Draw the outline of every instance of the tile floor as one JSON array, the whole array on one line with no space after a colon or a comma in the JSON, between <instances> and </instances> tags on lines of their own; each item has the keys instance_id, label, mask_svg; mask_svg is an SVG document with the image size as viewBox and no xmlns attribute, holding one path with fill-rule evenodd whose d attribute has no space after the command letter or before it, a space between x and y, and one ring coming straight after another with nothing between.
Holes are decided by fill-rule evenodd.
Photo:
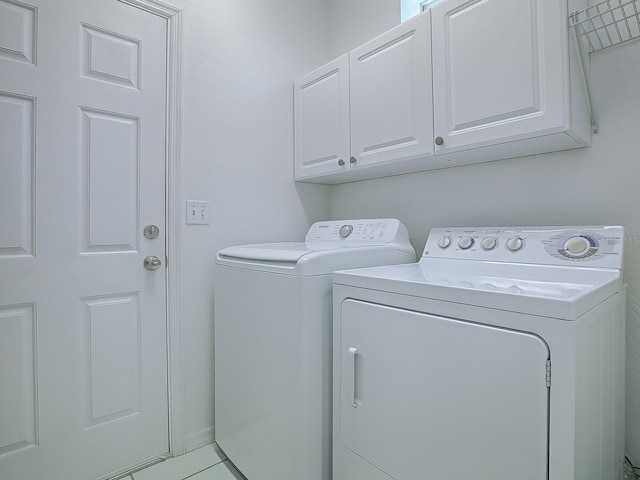
<instances>
[{"instance_id":1,"label":"tile floor","mask_svg":"<svg viewBox=\"0 0 640 480\"><path fill-rule=\"evenodd\" d=\"M223 453L213 445L208 445L179 457L171 458L122 478L124 480L245 480L226 459Z\"/></svg>"}]
</instances>

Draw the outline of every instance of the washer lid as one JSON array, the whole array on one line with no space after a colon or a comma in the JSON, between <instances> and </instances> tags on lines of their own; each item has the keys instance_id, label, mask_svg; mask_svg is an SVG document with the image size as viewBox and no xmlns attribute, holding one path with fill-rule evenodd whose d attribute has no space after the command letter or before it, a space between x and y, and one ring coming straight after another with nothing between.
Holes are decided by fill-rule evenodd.
<instances>
[{"instance_id":1,"label":"washer lid","mask_svg":"<svg viewBox=\"0 0 640 480\"><path fill-rule=\"evenodd\" d=\"M218 264L293 275L316 275L329 274L336 270L392 264L415 262L415 252L409 241L406 227L396 219L370 219L364 220L330 221L314 223L307 233L305 242L286 242L245 245L228 247L219 251L217 257Z\"/></svg>"},{"instance_id":2,"label":"washer lid","mask_svg":"<svg viewBox=\"0 0 640 480\"><path fill-rule=\"evenodd\" d=\"M280 242L282 243L261 244L234 246L223 249L218 252L218 258L242 260L253 260L278 263L296 263L299 259L313 251L307 247L304 242Z\"/></svg>"},{"instance_id":3,"label":"washer lid","mask_svg":"<svg viewBox=\"0 0 640 480\"><path fill-rule=\"evenodd\" d=\"M620 270L608 269L579 267L573 268L550 266L485 262L471 262L447 259L423 259L420 263L345 271L334 273L334 284L346 285L431 299L568 320L574 320L621 289Z\"/></svg>"}]
</instances>

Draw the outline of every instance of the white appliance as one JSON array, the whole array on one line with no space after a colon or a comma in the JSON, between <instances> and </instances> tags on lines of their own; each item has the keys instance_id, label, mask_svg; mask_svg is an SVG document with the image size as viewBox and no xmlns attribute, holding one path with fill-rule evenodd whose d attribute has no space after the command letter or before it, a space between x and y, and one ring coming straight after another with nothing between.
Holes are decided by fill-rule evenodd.
<instances>
[{"instance_id":1,"label":"white appliance","mask_svg":"<svg viewBox=\"0 0 640 480\"><path fill-rule=\"evenodd\" d=\"M621 282L623 227L542 227L538 228L432 228L419 263L339 272L334 275L334 367L333 480L544 480L615 480L622 478L624 424L625 289Z\"/></svg>"},{"instance_id":2,"label":"white appliance","mask_svg":"<svg viewBox=\"0 0 640 480\"><path fill-rule=\"evenodd\" d=\"M332 273L337 269L415 262L416 256L404 225L394 219L317 222L311 226L304 242L237 246L223 249L218 253L215 298L215 427L216 441L232 462L249 480L328 480L331 475L331 361Z\"/></svg>"}]
</instances>

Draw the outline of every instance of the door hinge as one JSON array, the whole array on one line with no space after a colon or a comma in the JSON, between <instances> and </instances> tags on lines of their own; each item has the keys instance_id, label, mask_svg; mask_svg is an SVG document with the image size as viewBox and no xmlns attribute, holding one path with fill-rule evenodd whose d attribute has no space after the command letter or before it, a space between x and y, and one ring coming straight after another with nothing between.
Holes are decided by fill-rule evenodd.
<instances>
[{"instance_id":1,"label":"door hinge","mask_svg":"<svg viewBox=\"0 0 640 480\"><path fill-rule=\"evenodd\" d=\"M550 388L551 384L551 360L547 360L546 363L546 384L547 388Z\"/></svg>"}]
</instances>

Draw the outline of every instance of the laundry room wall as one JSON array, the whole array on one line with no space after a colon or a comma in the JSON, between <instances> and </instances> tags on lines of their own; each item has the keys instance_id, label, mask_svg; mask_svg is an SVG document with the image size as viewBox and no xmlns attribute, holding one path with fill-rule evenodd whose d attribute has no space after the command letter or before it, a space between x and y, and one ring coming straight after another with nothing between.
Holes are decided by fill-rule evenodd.
<instances>
[{"instance_id":1,"label":"laundry room wall","mask_svg":"<svg viewBox=\"0 0 640 480\"><path fill-rule=\"evenodd\" d=\"M628 286L627 321L627 376L626 449L634 465L640 465L640 188L638 184L640 177L640 96L638 92L640 73L640 40L592 54L593 101L597 114L600 131L593 139L593 146L589 148L373 180L345 184L332 187L332 218L397 217L407 225L412 242L417 251L422 251L430 227L449 226L572 225L589 225L620 224L626 227L624 277ZM335 21L332 26L334 37L331 56L335 57L383 31L388 22L378 19L376 25L362 25L354 21L347 26ZM331 18L340 17L340 7L349 15L358 10L365 11L378 8L385 12L390 2L383 0L352 0L348 7L333 1ZM363 35L352 31L362 26Z\"/></svg>"},{"instance_id":2,"label":"laundry room wall","mask_svg":"<svg viewBox=\"0 0 640 480\"><path fill-rule=\"evenodd\" d=\"M183 11L183 38L181 196L184 206L180 242L182 343L187 440L189 451L212 441L214 432L213 419L213 345L215 254L222 247L234 244L302 239L311 222L328 218L330 211L329 187L293 183L293 79L328 60L328 10L326 2L311 0L271 0L264 2L245 0L168 0ZM210 226L195 226L183 224L187 199L210 201Z\"/></svg>"}]
</instances>

